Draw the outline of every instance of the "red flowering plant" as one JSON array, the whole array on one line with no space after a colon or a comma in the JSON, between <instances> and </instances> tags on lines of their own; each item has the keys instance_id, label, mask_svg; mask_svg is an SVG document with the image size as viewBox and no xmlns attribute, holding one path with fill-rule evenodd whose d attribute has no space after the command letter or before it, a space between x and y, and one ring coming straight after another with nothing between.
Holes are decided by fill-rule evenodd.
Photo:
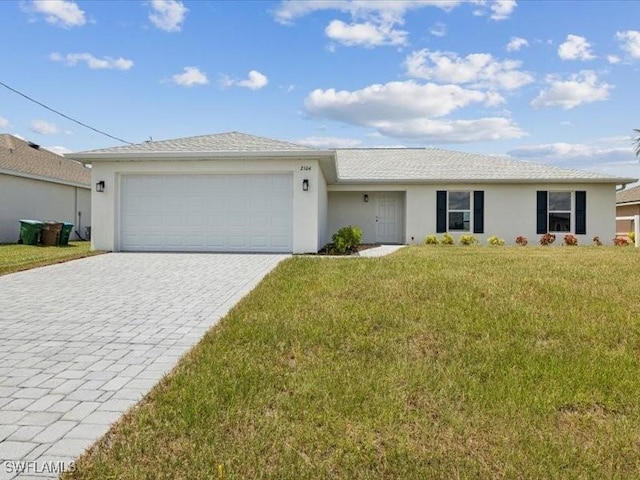
<instances>
[{"instance_id":1,"label":"red flowering plant","mask_svg":"<svg viewBox=\"0 0 640 480\"><path fill-rule=\"evenodd\" d=\"M522 236L518 236L515 240L516 245L525 246L528 244L528 241L526 237Z\"/></svg>"},{"instance_id":2,"label":"red flowering plant","mask_svg":"<svg viewBox=\"0 0 640 480\"><path fill-rule=\"evenodd\" d=\"M564 236L564 245L569 246L577 246L578 244L578 238L571 234L568 234Z\"/></svg>"},{"instance_id":3,"label":"red flowering plant","mask_svg":"<svg viewBox=\"0 0 640 480\"><path fill-rule=\"evenodd\" d=\"M617 237L613 239L613 242L615 246L628 246L629 244L629 242L627 238L623 237Z\"/></svg>"},{"instance_id":4,"label":"red flowering plant","mask_svg":"<svg viewBox=\"0 0 640 480\"><path fill-rule=\"evenodd\" d=\"M555 241L556 237L555 235L550 233L546 233L541 236L539 241L540 245L546 246L550 245Z\"/></svg>"}]
</instances>

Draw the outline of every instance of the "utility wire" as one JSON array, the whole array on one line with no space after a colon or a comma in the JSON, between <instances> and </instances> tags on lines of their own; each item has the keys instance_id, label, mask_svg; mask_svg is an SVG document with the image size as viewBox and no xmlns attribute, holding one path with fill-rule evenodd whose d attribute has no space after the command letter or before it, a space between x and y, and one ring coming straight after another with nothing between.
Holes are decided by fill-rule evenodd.
<instances>
[{"instance_id":1,"label":"utility wire","mask_svg":"<svg viewBox=\"0 0 640 480\"><path fill-rule=\"evenodd\" d=\"M117 141L127 144L133 145L133 143L114 136L107 133L84 123L66 115L40 102L0 81L0 85L17 94L36 104L79 125L89 129L93 131L106 136Z\"/></svg>"}]
</instances>

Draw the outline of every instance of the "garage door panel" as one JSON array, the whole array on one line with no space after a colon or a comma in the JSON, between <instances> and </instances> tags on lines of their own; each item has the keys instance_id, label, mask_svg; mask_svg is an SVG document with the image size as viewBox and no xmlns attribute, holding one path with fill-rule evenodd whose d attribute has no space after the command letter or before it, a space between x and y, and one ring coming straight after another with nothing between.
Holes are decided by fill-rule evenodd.
<instances>
[{"instance_id":1,"label":"garage door panel","mask_svg":"<svg viewBox=\"0 0 640 480\"><path fill-rule=\"evenodd\" d=\"M121 250L140 251L267 251L292 252L292 174L273 175L128 175L122 177L120 246Z\"/></svg>"}]
</instances>

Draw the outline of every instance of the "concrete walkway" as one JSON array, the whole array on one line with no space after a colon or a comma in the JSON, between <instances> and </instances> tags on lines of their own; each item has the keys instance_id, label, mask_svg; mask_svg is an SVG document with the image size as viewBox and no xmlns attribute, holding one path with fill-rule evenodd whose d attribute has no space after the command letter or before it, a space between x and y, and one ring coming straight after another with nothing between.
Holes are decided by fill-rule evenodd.
<instances>
[{"instance_id":1,"label":"concrete walkway","mask_svg":"<svg viewBox=\"0 0 640 480\"><path fill-rule=\"evenodd\" d=\"M110 425L152 388L201 337L213 325L287 255L217 254L133 254L113 253L0 277L0 479L57 477L61 469L73 468L73 460L107 431Z\"/></svg>"}]
</instances>

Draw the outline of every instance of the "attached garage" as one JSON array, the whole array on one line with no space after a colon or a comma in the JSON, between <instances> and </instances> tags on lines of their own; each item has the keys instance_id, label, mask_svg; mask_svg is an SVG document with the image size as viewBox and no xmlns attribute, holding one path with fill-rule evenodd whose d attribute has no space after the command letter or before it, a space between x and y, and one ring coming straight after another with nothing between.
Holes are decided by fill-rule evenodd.
<instances>
[{"instance_id":1,"label":"attached garage","mask_svg":"<svg viewBox=\"0 0 640 480\"><path fill-rule=\"evenodd\" d=\"M292 174L228 174L224 175L122 175L121 180L120 230L120 251L166 251L263 252L292 252L292 235L293 195Z\"/></svg>"}]
</instances>

